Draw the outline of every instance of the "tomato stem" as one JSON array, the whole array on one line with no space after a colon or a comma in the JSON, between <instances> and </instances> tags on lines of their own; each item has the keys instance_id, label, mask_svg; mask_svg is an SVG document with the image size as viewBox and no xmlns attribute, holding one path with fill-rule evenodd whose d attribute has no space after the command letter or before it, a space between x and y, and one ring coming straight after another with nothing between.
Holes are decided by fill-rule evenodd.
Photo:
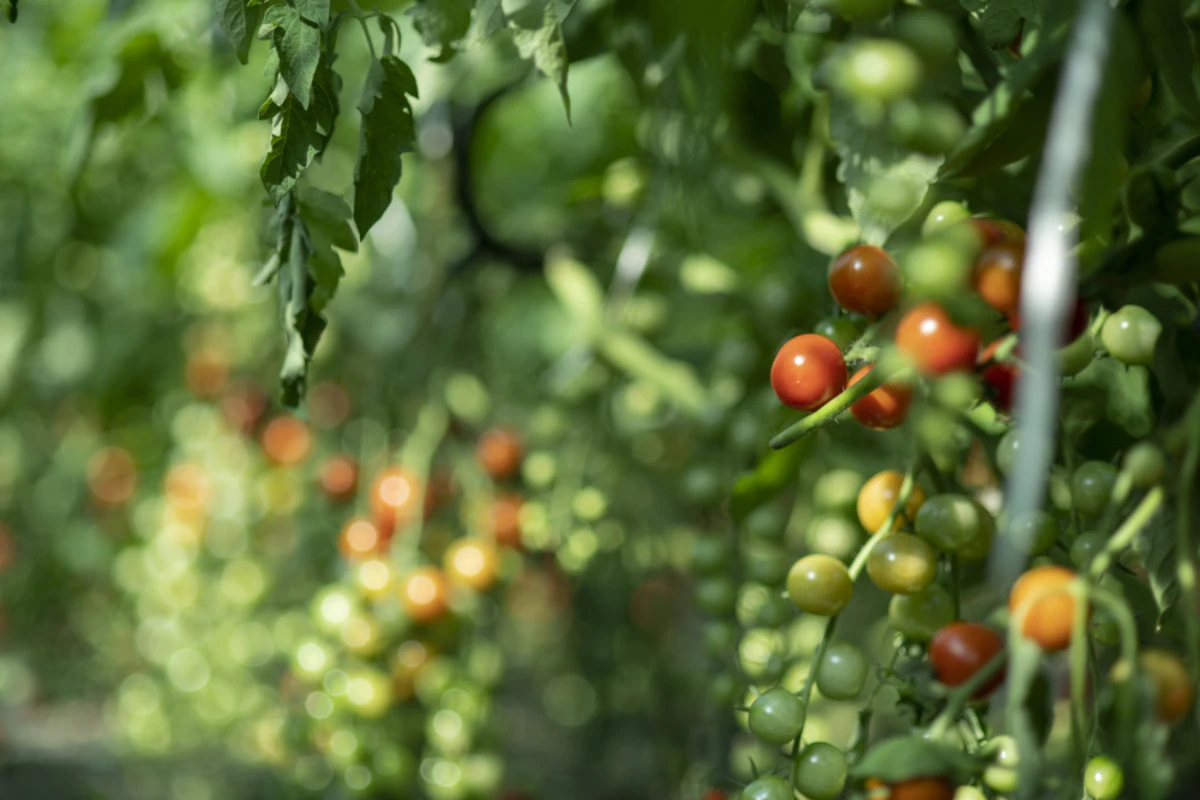
<instances>
[{"instance_id":1,"label":"tomato stem","mask_svg":"<svg viewBox=\"0 0 1200 800\"><path fill-rule=\"evenodd\" d=\"M979 690L1002 669L1007 660L1007 651L1001 650L965 682L956 687L948 696L947 705L930 726L927 733L929 739L939 739L955 721L966 705Z\"/></svg>"},{"instance_id":2,"label":"tomato stem","mask_svg":"<svg viewBox=\"0 0 1200 800\"><path fill-rule=\"evenodd\" d=\"M1086 626L1088 618L1088 586L1086 581L1076 581L1074 611L1072 623L1072 637L1070 647L1070 720L1072 748L1077 770L1082 770L1087 753L1087 745L1084 737L1087 713L1085 695L1088 661Z\"/></svg>"},{"instance_id":3,"label":"tomato stem","mask_svg":"<svg viewBox=\"0 0 1200 800\"><path fill-rule=\"evenodd\" d=\"M904 376L903 371L889 371L882 368L872 370L861 380L846 389L823 406L792 425L772 438L769 444L772 449L782 449L792 444L833 420L846 411L855 403L889 381Z\"/></svg>"},{"instance_id":4,"label":"tomato stem","mask_svg":"<svg viewBox=\"0 0 1200 800\"><path fill-rule=\"evenodd\" d=\"M1089 568L1089 574L1094 579L1098 579L1109 567L1116 556L1132 544L1134 540L1161 508L1165 495L1163 487L1156 487L1145 495L1136 508L1109 539L1103 551L1094 558Z\"/></svg>"}]
</instances>

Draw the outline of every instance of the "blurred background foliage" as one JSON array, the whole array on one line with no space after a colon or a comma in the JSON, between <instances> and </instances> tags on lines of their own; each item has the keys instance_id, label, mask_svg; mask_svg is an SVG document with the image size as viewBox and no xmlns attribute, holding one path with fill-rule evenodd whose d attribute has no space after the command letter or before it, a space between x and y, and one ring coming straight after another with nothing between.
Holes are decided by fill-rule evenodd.
<instances>
[{"instance_id":1,"label":"blurred background foliage","mask_svg":"<svg viewBox=\"0 0 1200 800\"><path fill-rule=\"evenodd\" d=\"M250 284L265 255L268 209L257 173L270 131L255 113L267 89L261 47L243 68L217 29L207 0L28 0L16 25L0 29L0 241L0 795L18 797L224 798L381 796L698 797L778 758L744 739L727 713L745 672L767 680L801 681L820 629L801 616L784 638L768 587L810 542L848 552L862 532L841 500L814 508L810 490L789 491L757 518L763 535L725 560L743 565L699 591L700 615L683 569L702 542L733 548L725 499L737 478L757 464L782 417L764 376L777 344L833 309L824 287L825 257L805 244L756 163L792 163L793 128L809 126L813 96L804 34L782 41L748 3L579 0L566 21L571 121L554 84L533 73L503 31L439 64L396 1L379 4L402 20L402 56L418 76L417 142L393 204L356 253L342 253L346 272L315 360L304 422L295 427L273 398L282 345L274 293ZM501 548L499 589L451 593L451 615L427 625L398 607L391 584L422 564L438 564L452 540L489 534L499 494L517 495L522 552ZM374 475L398 462L424 487L443 474L455 489L407 539L400 535L374 575L338 553L340 531L369 505ZM807 485L831 467L886 462L892 436L841 431L835 452L824 434L737 484L743 496L776 494L803 461ZM525 457L516 477L494 483L473 455L477 437L496 424L519 432ZM343 123L307 182L340 195L352 175L357 126ZM357 29L342 30L343 109L353 109L368 56ZM358 465L357 491L320 490L323 473L337 453ZM811 724L844 744L854 717L829 704ZM857 611L874 638L883 597ZM739 638L740 667L722 660Z\"/></svg>"}]
</instances>

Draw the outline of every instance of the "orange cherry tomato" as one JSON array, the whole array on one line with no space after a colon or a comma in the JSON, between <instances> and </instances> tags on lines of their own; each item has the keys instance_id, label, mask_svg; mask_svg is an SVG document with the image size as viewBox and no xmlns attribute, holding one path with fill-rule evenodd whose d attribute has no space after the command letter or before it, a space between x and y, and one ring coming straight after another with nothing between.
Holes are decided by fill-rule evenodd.
<instances>
[{"instance_id":1,"label":"orange cherry tomato","mask_svg":"<svg viewBox=\"0 0 1200 800\"><path fill-rule=\"evenodd\" d=\"M297 418L290 416L280 416L270 421L264 429L260 438L262 449L267 458L275 464L282 466L294 466L300 464L307 458L312 446L312 437L307 425Z\"/></svg>"},{"instance_id":2,"label":"orange cherry tomato","mask_svg":"<svg viewBox=\"0 0 1200 800\"><path fill-rule=\"evenodd\" d=\"M855 419L866 427L881 430L897 427L906 419L912 401L913 393L911 386L897 382L890 382L884 384L853 404L850 410ZM873 364L861 368L850 378L847 388L854 385L865 377L872 369Z\"/></svg>"},{"instance_id":3,"label":"orange cherry tomato","mask_svg":"<svg viewBox=\"0 0 1200 800\"><path fill-rule=\"evenodd\" d=\"M521 546L522 536L520 514L524 501L522 497L514 494L502 494L495 498L489 510L488 516L489 526L494 539L500 545L514 548Z\"/></svg>"},{"instance_id":4,"label":"orange cherry tomato","mask_svg":"<svg viewBox=\"0 0 1200 800\"><path fill-rule=\"evenodd\" d=\"M859 521L870 534L876 532L886 523L897 503L904 475L898 471L887 470L876 474L863 484L857 497L856 508ZM900 519L911 524L926 497L922 488L915 484ZM900 530L902 526L898 525L893 529Z\"/></svg>"},{"instance_id":5,"label":"orange cherry tomato","mask_svg":"<svg viewBox=\"0 0 1200 800\"><path fill-rule=\"evenodd\" d=\"M805 334L793 338L784 344L776 356L771 369L770 380L775 393L784 404L792 408L805 411L815 410L833 398L845 388L848 377L848 371L842 352L831 340L816 334Z\"/></svg>"},{"instance_id":6,"label":"orange cherry tomato","mask_svg":"<svg viewBox=\"0 0 1200 800\"><path fill-rule=\"evenodd\" d=\"M420 624L431 623L443 617L448 610L448 587L446 579L442 571L434 567L422 567L407 576L402 582L400 590L401 603L410 618Z\"/></svg>"},{"instance_id":7,"label":"orange cherry tomato","mask_svg":"<svg viewBox=\"0 0 1200 800\"><path fill-rule=\"evenodd\" d=\"M939 305L930 301L918 305L909 311L899 322L896 332L896 347L915 362L922 371L928 374L938 375L950 372L970 370L975 365L981 337L977 331L956 325Z\"/></svg>"},{"instance_id":8,"label":"orange cherry tomato","mask_svg":"<svg viewBox=\"0 0 1200 800\"><path fill-rule=\"evenodd\" d=\"M989 305L1005 314L1015 314L1019 308L1021 279L1024 262L1024 242L1007 239L991 245L984 250L976 260L973 273L974 288Z\"/></svg>"},{"instance_id":9,"label":"orange cherry tomato","mask_svg":"<svg viewBox=\"0 0 1200 800\"><path fill-rule=\"evenodd\" d=\"M1004 649L1004 640L997 632L984 625L971 622L956 622L942 628L936 633L929 646L930 659L939 681L946 686L955 687L964 684ZM1004 672L1002 668L995 676L987 681L975 694L975 698L986 696L1004 681Z\"/></svg>"},{"instance_id":10,"label":"orange cherry tomato","mask_svg":"<svg viewBox=\"0 0 1200 800\"><path fill-rule=\"evenodd\" d=\"M1012 588L1009 599L1009 612L1014 615L1024 614L1021 630L1023 636L1036 642L1045 652L1056 652L1065 649L1070 643L1072 633L1076 601L1067 588L1076 578L1076 573L1068 568L1055 565L1047 565L1030 569L1019 578Z\"/></svg>"},{"instance_id":11,"label":"orange cherry tomato","mask_svg":"<svg viewBox=\"0 0 1200 800\"><path fill-rule=\"evenodd\" d=\"M953 800L955 792L955 786L946 778L939 776L914 778L891 785L888 800Z\"/></svg>"},{"instance_id":12,"label":"orange cherry tomato","mask_svg":"<svg viewBox=\"0 0 1200 800\"><path fill-rule=\"evenodd\" d=\"M382 553L387 547L389 537L385 537L376 525L369 519L365 517L354 517L347 521L340 532L338 541L339 551L346 560L358 560Z\"/></svg>"},{"instance_id":13,"label":"orange cherry tomato","mask_svg":"<svg viewBox=\"0 0 1200 800\"><path fill-rule=\"evenodd\" d=\"M423 506L424 500L419 488L419 481L416 475L406 468L398 466L386 469L377 476L372 485L369 497L372 514L381 529L390 532L409 523Z\"/></svg>"},{"instance_id":14,"label":"orange cherry tomato","mask_svg":"<svg viewBox=\"0 0 1200 800\"><path fill-rule=\"evenodd\" d=\"M520 467L523 456L523 445L520 438L514 431L504 428L495 428L483 433L476 446L476 455L480 464L487 474L495 480L505 480L515 476Z\"/></svg>"},{"instance_id":15,"label":"orange cherry tomato","mask_svg":"<svg viewBox=\"0 0 1200 800\"><path fill-rule=\"evenodd\" d=\"M898 265L883 248L867 245L860 245L851 248L840 255L832 262L828 276L831 293L841 307L852 312L872 316L880 315L891 309L899 302L903 289L903 283Z\"/></svg>"},{"instance_id":16,"label":"orange cherry tomato","mask_svg":"<svg viewBox=\"0 0 1200 800\"><path fill-rule=\"evenodd\" d=\"M1026 237L1026 232L1022 227L1010 221L979 217L974 217L968 221L978 234L983 247L989 247L1006 241L1024 244Z\"/></svg>"}]
</instances>

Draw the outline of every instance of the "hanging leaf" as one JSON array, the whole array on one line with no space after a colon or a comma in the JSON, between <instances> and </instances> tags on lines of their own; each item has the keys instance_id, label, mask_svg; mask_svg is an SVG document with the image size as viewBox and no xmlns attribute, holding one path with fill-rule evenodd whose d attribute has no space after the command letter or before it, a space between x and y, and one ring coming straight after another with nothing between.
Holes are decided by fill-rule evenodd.
<instances>
[{"instance_id":1,"label":"hanging leaf","mask_svg":"<svg viewBox=\"0 0 1200 800\"><path fill-rule=\"evenodd\" d=\"M853 769L850 775L859 780L873 778L892 784L923 777L945 777L956 785L967 783L982 772L986 764L986 760L939 741L915 736L899 736L874 744Z\"/></svg>"},{"instance_id":2,"label":"hanging leaf","mask_svg":"<svg viewBox=\"0 0 1200 800\"><path fill-rule=\"evenodd\" d=\"M306 187L298 192L296 200L299 214L307 230L311 249L310 272L315 284L310 302L311 309L319 312L325 307L336 291L338 283L344 272L340 257L334 248L354 252L358 250L358 242L350 222L351 210L348 204L340 197L321 190Z\"/></svg>"},{"instance_id":3,"label":"hanging leaf","mask_svg":"<svg viewBox=\"0 0 1200 800\"><path fill-rule=\"evenodd\" d=\"M962 7L974 17L982 34L990 47L995 48L1005 47L1021 33L1023 20L1038 20L1041 15L1041 2L1037 0L960 0Z\"/></svg>"},{"instance_id":4,"label":"hanging leaf","mask_svg":"<svg viewBox=\"0 0 1200 800\"><path fill-rule=\"evenodd\" d=\"M291 409L298 406L305 392L309 364L318 342L326 326L326 319L311 307L310 299L314 286L309 270L312 248L307 229L292 194L284 196L279 215L279 235L277 251L281 265L278 276L281 313L286 343L286 349L280 376L283 404Z\"/></svg>"},{"instance_id":5,"label":"hanging leaf","mask_svg":"<svg viewBox=\"0 0 1200 800\"><path fill-rule=\"evenodd\" d=\"M260 170L261 179L271 199L277 204L294 188L300 176L324 150L332 134L338 111L337 94L340 78L324 61L313 85L313 102L310 108L303 107L291 91L281 93L278 84L260 111L260 115L273 117L270 147Z\"/></svg>"},{"instance_id":6,"label":"hanging leaf","mask_svg":"<svg viewBox=\"0 0 1200 800\"><path fill-rule=\"evenodd\" d=\"M321 56L321 31L315 24L304 18L295 7L288 5L276 5L269 8L265 15L260 35L270 35L279 60L279 70L293 96L297 98L301 107L307 109L312 99L314 79Z\"/></svg>"},{"instance_id":7,"label":"hanging leaf","mask_svg":"<svg viewBox=\"0 0 1200 800\"><path fill-rule=\"evenodd\" d=\"M551 0L545 3L539 28L523 28L514 17L510 22L514 41L522 58L531 59L536 68L552 80L559 89L569 122L571 114L570 101L567 84L568 72L568 58L557 4Z\"/></svg>"},{"instance_id":8,"label":"hanging leaf","mask_svg":"<svg viewBox=\"0 0 1200 800\"><path fill-rule=\"evenodd\" d=\"M408 12L413 18L413 24L426 46L439 48L439 54L432 59L437 62L444 62L454 55L456 44L466 36L471 24L472 0L420 0Z\"/></svg>"},{"instance_id":9,"label":"hanging leaf","mask_svg":"<svg viewBox=\"0 0 1200 800\"><path fill-rule=\"evenodd\" d=\"M238 59L243 64L247 63L250 46L262 20L263 10L262 6L249 4L247 0L216 0L216 9L218 21L223 32L233 46Z\"/></svg>"},{"instance_id":10,"label":"hanging leaf","mask_svg":"<svg viewBox=\"0 0 1200 800\"><path fill-rule=\"evenodd\" d=\"M942 157L913 153L890 142L888 137L879 131L863 125L851 104L835 101L832 108L831 121L831 134L841 160L838 170L838 178L845 186L848 204L867 244L883 245L889 236L920 208L942 162Z\"/></svg>"},{"instance_id":11,"label":"hanging leaf","mask_svg":"<svg viewBox=\"0 0 1200 800\"><path fill-rule=\"evenodd\" d=\"M1185 4L1180 0L1143 0L1138 6L1138 20L1145 39L1150 45L1147 49L1159 68L1165 82L1185 113L1194 118L1200 118L1200 102L1193 74L1197 58L1188 26L1182 23L1185 17Z\"/></svg>"},{"instance_id":12,"label":"hanging leaf","mask_svg":"<svg viewBox=\"0 0 1200 800\"><path fill-rule=\"evenodd\" d=\"M485 40L499 30L505 27L507 20L502 5L502 0L478 0L473 13L466 39L467 44L477 44Z\"/></svg>"},{"instance_id":13,"label":"hanging leaf","mask_svg":"<svg viewBox=\"0 0 1200 800\"><path fill-rule=\"evenodd\" d=\"M18 0L8 0L7 5L6 16L10 23L16 23L18 16Z\"/></svg>"},{"instance_id":14,"label":"hanging leaf","mask_svg":"<svg viewBox=\"0 0 1200 800\"><path fill-rule=\"evenodd\" d=\"M412 151L415 138L412 110L408 98L417 96L417 86L414 76L406 64L395 56L386 56L372 62L358 107L362 117L359 151L355 168L354 217L360 236L364 236L383 214L391 202L393 192L401 176L403 153Z\"/></svg>"},{"instance_id":15,"label":"hanging leaf","mask_svg":"<svg viewBox=\"0 0 1200 800\"><path fill-rule=\"evenodd\" d=\"M330 0L293 0L294 5L300 16L323 29L328 23L330 15Z\"/></svg>"},{"instance_id":16,"label":"hanging leaf","mask_svg":"<svg viewBox=\"0 0 1200 800\"><path fill-rule=\"evenodd\" d=\"M1175 518L1171 513L1161 512L1138 534L1133 543L1133 551L1148 574L1149 585L1158 611L1157 626L1161 624L1166 613L1175 606L1180 594L1177 582Z\"/></svg>"}]
</instances>

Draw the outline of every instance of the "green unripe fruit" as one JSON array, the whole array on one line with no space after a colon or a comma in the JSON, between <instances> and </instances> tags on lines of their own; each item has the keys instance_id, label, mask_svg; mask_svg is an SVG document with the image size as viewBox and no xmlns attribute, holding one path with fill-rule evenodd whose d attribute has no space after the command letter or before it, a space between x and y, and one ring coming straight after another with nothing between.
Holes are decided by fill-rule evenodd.
<instances>
[{"instance_id":1,"label":"green unripe fruit","mask_svg":"<svg viewBox=\"0 0 1200 800\"><path fill-rule=\"evenodd\" d=\"M1106 537L1100 533L1092 532L1079 535L1071 544L1070 553L1070 559L1076 566L1082 569L1087 567L1092 561L1104 548L1107 542Z\"/></svg>"},{"instance_id":2,"label":"green unripe fruit","mask_svg":"<svg viewBox=\"0 0 1200 800\"><path fill-rule=\"evenodd\" d=\"M756 737L769 744L782 745L794 740L803 728L806 714L803 701L795 695L782 688L777 687L768 690L758 697L750 707L748 722L750 730Z\"/></svg>"},{"instance_id":3,"label":"green unripe fruit","mask_svg":"<svg viewBox=\"0 0 1200 800\"><path fill-rule=\"evenodd\" d=\"M1116 468L1106 462L1096 461L1088 461L1077 467L1071 479L1071 493L1073 505L1078 513L1090 517L1098 515L1106 509L1111 501L1113 488L1118 474Z\"/></svg>"},{"instance_id":4,"label":"green unripe fruit","mask_svg":"<svg viewBox=\"0 0 1200 800\"><path fill-rule=\"evenodd\" d=\"M1106 350L1115 358L1129 365L1148 365L1153 362L1155 348L1162 331L1162 324L1151 312L1139 306L1127 305L1115 312L1105 321L1101 331L1101 341Z\"/></svg>"},{"instance_id":5,"label":"green unripe fruit","mask_svg":"<svg viewBox=\"0 0 1200 800\"><path fill-rule=\"evenodd\" d=\"M1150 442L1140 442L1127 451L1122 462L1122 471L1128 475L1133 487L1148 488L1158 484L1163 478L1166 468L1165 458L1161 450L1154 444Z\"/></svg>"},{"instance_id":6,"label":"green unripe fruit","mask_svg":"<svg viewBox=\"0 0 1200 800\"><path fill-rule=\"evenodd\" d=\"M744 788L740 795L740 800L793 800L793 790L787 781L779 776L771 775L765 775L753 781Z\"/></svg>"},{"instance_id":7,"label":"green unripe fruit","mask_svg":"<svg viewBox=\"0 0 1200 800\"><path fill-rule=\"evenodd\" d=\"M954 620L954 611L952 599L947 591L939 585L935 584L915 594L894 596L889 604L888 611L889 624L906 638L920 642L929 642L937 631Z\"/></svg>"},{"instance_id":8,"label":"green unripe fruit","mask_svg":"<svg viewBox=\"0 0 1200 800\"><path fill-rule=\"evenodd\" d=\"M805 746L797 756L793 771L793 783L797 791L812 800L833 800L842 793L848 774L848 766L845 754L838 748L827 742L814 742Z\"/></svg>"},{"instance_id":9,"label":"green unripe fruit","mask_svg":"<svg viewBox=\"0 0 1200 800\"><path fill-rule=\"evenodd\" d=\"M830 556L815 554L799 559L792 567L787 576L787 589L793 603L803 612L824 616L836 615L848 604L853 592L853 584L846 565Z\"/></svg>"},{"instance_id":10,"label":"green unripe fruit","mask_svg":"<svg viewBox=\"0 0 1200 800\"><path fill-rule=\"evenodd\" d=\"M849 46L837 66L835 82L840 89L858 100L886 102L911 94L917 87L921 79L921 64L915 53L907 45L890 40L876 39L857 42Z\"/></svg>"},{"instance_id":11,"label":"green unripe fruit","mask_svg":"<svg viewBox=\"0 0 1200 800\"><path fill-rule=\"evenodd\" d=\"M970 218L970 212L965 206L955 201L941 201L931 209L922 226L922 235L927 237L954 228L958 223Z\"/></svg>"},{"instance_id":12,"label":"green unripe fruit","mask_svg":"<svg viewBox=\"0 0 1200 800\"><path fill-rule=\"evenodd\" d=\"M823 656L816 666L815 682L822 695L832 700L852 700L860 694L867 680L869 669L868 661L862 649L848 642L833 642L827 647Z\"/></svg>"},{"instance_id":13,"label":"green unripe fruit","mask_svg":"<svg viewBox=\"0 0 1200 800\"><path fill-rule=\"evenodd\" d=\"M827 555L840 560L844 560L852 556L857 551L862 539L861 530L858 525L842 516L832 515L820 515L811 519L805 530L805 544L810 552Z\"/></svg>"},{"instance_id":14,"label":"green unripe fruit","mask_svg":"<svg viewBox=\"0 0 1200 800\"><path fill-rule=\"evenodd\" d=\"M742 524L743 533L750 538L766 540L777 540L782 539L786 529L788 520L787 515L782 509L772 503L756 508L747 515Z\"/></svg>"},{"instance_id":15,"label":"green unripe fruit","mask_svg":"<svg viewBox=\"0 0 1200 800\"><path fill-rule=\"evenodd\" d=\"M863 327L858 321L849 317L837 317L820 320L814 327L813 332L829 339L843 350L847 349L863 334Z\"/></svg>"},{"instance_id":16,"label":"green unripe fruit","mask_svg":"<svg viewBox=\"0 0 1200 800\"><path fill-rule=\"evenodd\" d=\"M851 511L855 507L857 496L866 480L859 471L848 469L833 469L825 472L816 479L812 493L815 506L820 510L831 511Z\"/></svg>"},{"instance_id":17,"label":"green unripe fruit","mask_svg":"<svg viewBox=\"0 0 1200 800\"><path fill-rule=\"evenodd\" d=\"M1030 555L1040 555L1048 551L1056 542L1058 534L1058 527L1053 517L1043 511L1035 511L1012 523L1010 534L1014 543L1027 543Z\"/></svg>"},{"instance_id":18,"label":"green unripe fruit","mask_svg":"<svg viewBox=\"0 0 1200 800\"><path fill-rule=\"evenodd\" d=\"M1084 332L1072 342L1066 345L1058 351L1059 367L1064 376L1073 376L1078 374L1091 364L1094 359L1095 351L1095 337L1089 332Z\"/></svg>"},{"instance_id":19,"label":"green unripe fruit","mask_svg":"<svg viewBox=\"0 0 1200 800\"><path fill-rule=\"evenodd\" d=\"M1115 800L1120 795L1124 785L1124 778L1122 768L1111 759L1103 756L1098 756L1089 760L1085 767L1084 780L1085 789L1094 800Z\"/></svg>"}]
</instances>

